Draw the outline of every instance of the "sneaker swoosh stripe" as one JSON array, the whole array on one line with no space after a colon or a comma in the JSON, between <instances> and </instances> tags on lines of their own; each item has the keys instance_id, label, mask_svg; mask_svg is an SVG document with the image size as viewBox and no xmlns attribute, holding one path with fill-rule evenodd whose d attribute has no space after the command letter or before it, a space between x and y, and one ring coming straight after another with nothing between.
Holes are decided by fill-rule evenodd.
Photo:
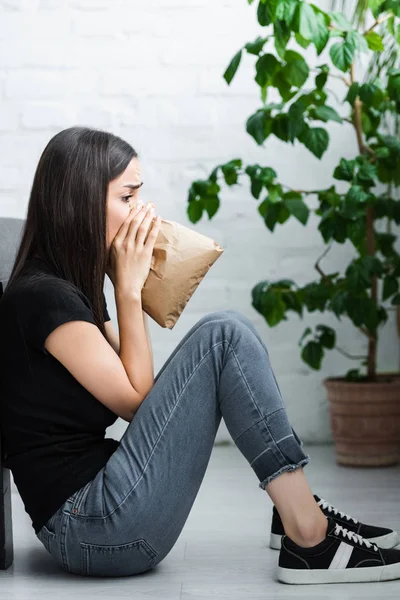
<instances>
[{"instance_id":1,"label":"sneaker swoosh stripe","mask_svg":"<svg viewBox=\"0 0 400 600\"><path fill-rule=\"evenodd\" d=\"M343 541L340 544L329 566L329 569L345 569L349 561L354 548L350 545Z\"/></svg>"}]
</instances>

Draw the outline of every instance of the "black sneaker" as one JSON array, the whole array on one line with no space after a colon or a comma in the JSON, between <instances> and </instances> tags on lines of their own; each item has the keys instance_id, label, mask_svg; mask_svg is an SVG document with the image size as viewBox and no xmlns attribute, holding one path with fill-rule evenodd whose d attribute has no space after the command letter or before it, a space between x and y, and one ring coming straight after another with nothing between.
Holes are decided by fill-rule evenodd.
<instances>
[{"instance_id":1,"label":"black sneaker","mask_svg":"<svg viewBox=\"0 0 400 600\"><path fill-rule=\"evenodd\" d=\"M399 536L396 531L386 528L363 524L356 519L335 508L326 501L314 494L315 499L325 516L332 516L337 523L348 530L358 534L369 541L376 544L381 548L389 549L398 545L400 540ZM270 547L279 550L281 547L281 539L285 532L279 513L274 504L271 527L270 542Z\"/></svg>"},{"instance_id":2,"label":"black sneaker","mask_svg":"<svg viewBox=\"0 0 400 600\"><path fill-rule=\"evenodd\" d=\"M366 582L391 580L400 578L400 549L382 549L366 540L359 535L344 528L336 522L332 517L328 517L327 531L325 539L314 547L307 548L299 546L286 535L282 536L282 541L278 564L277 577L280 582L291 584L314 584L333 583Z\"/></svg>"}]
</instances>

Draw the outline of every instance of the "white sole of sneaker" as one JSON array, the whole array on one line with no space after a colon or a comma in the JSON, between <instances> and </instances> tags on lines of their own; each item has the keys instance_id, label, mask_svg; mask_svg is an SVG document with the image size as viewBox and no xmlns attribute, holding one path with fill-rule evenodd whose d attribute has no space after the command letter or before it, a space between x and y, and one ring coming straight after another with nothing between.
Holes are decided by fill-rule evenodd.
<instances>
[{"instance_id":1,"label":"white sole of sneaker","mask_svg":"<svg viewBox=\"0 0 400 600\"><path fill-rule=\"evenodd\" d=\"M400 540L399 535L394 530L392 533L382 536L374 538L364 538L369 541L374 543L381 548L386 549L394 548L399 544ZM281 542L282 536L279 534L274 534L270 533L270 548L277 550L281 550Z\"/></svg>"},{"instance_id":2,"label":"white sole of sneaker","mask_svg":"<svg viewBox=\"0 0 400 600\"><path fill-rule=\"evenodd\" d=\"M271 533L270 538L270 548L278 550L282 549L281 548L281 542L282 536L279 534L275 534Z\"/></svg>"},{"instance_id":3,"label":"white sole of sneaker","mask_svg":"<svg viewBox=\"0 0 400 600\"><path fill-rule=\"evenodd\" d=\"M363 567L344 569L304 569L300 570L283 568L278 566L277 573L278 581L289 584L313 584L336 583L345 583L368 582L393 580L400 578L400 563L373 567Z\"/></svg>"}]
</instances>

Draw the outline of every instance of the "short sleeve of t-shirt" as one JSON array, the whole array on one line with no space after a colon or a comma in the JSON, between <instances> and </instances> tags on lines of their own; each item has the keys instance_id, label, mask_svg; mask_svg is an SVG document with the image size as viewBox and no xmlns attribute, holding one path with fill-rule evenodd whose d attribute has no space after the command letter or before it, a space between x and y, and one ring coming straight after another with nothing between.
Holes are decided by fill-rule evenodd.
<instances>
[{"instance_id":1,"label":"short sleeve of t-shirt","mask_svg":"<svg viewBox=\"0 0 400 600\"><path fill-rule=\"evenodd\" d=\"M96 324L92 311L78 291L65 286L61 280L46 279L25 287L18 295L18 300L16 306L18 322L27 343L32 347L45 355L49 354L44 346L45 340L52 331L64 323L76 320L84 321Z\"/></svg>"}]
</instances>

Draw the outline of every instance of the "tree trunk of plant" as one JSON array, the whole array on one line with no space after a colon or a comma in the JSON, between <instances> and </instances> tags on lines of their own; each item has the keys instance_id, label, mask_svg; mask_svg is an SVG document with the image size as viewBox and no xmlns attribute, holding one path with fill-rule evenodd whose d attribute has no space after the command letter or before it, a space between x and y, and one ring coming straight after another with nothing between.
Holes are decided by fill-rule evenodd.
<instances>
[{"instance_id":1,"label":"tree trunk of plant","mask_svg":"<svg viewBox=\"0 0 400 600\"><path fill-rule=\"evenodd\" d=\"M377 340L376 333L368 332L368 350L367 367L368 381L376 381L376 367L377 345ZM366 213L366 230L367 256L374 256L375 252L374 229L374 210L372 206L367 206ZM367 153L366 147L363 141L361 114L361 108L362 104L359 98L357 97L354 104L354 126L356 131L358 146L360 154ZM371 299L376 307L377 304L377 276L371 277ZM351 67L351 81L354 82L354 63Z\"/></svg>"}]
</instances>

